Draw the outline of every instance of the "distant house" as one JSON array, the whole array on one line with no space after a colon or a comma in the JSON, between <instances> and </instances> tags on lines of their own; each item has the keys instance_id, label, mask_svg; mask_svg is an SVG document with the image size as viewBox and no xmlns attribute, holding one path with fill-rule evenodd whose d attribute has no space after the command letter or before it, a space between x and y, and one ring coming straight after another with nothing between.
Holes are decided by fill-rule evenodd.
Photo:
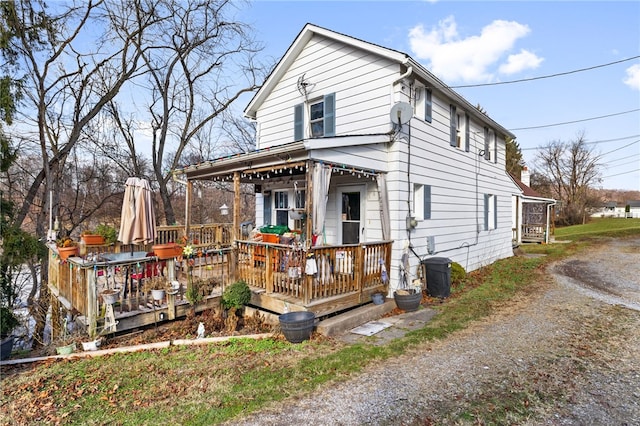
<instances>
[{"instance_id":1,"label":"distant house","mask_svg":"<svg viewBox=\"0 0 640 426\"><path fill-rule=\"evenodd\" d=\"M640 218L640 200L630 200L625 202L624 209L625 213L624 217L629 218Z\"/></svg>"},{"instance_id":2,"label":"distant house","mask_svg":"<svg viewBox=\"0 0 640 426\"><path fill-rule=\"evenodd\" d=\"M505 139L516 137L433 75L425 67L406 54L307 23L243 112L257 124L256 151L192 165L175 171L183 181L214 180L233 182L238 192L241 184L255 184L256 201L255 224L259 228L300 230L303 256L315 257L313 284L303 288L294 283L284 286L277 276L294 256L293 252L279 256L275 274L260 272L268 284L257 279L249 284L264 287L265 294L277 297L278 291L292 297L300 288L305 310L315 306L313 300L338 294L351 298L353 293L373 288L371 282L387 283L391 291L420 276L420 263L434 256L448 257L470 271L512 255L511 215L513 184L505 170ZM350 280L338 289L322 287L346 278ZM234 205L234 218L239 216L240 205ZM271 302L270 309L278 311L282 307ZM377 243L385 250L373 253ZM302 271L290 270L292 278Z\"/></svg>"},{"instance_id":3,"label":"distant house","mask_svg":"<svg viewBox=\"0 0 640 426\"><path fill-rule=\"evenodd\" d=\"M594 218L603 217L624 217L624 206L619 206L617 202L613 201L610 201L601 206L593 211L590 216Z\"/></svg>"},{"instance_id":4,"label":"distant house","mask_svg":"<svg viewBox=\"0 0 640 426\"><path fill-rule=\"evenodd\" d=\"M618 203L613 201L605 203L604 205L592 212L590 216L594 218L605 217L634 218L640 218L640 200L629 200L622 203Z\"/></svg>"},{"instance_id":5,"label":"distant house","mask_svg":"<svg viewBox=\"0 0 640 426\"><path fill-rule=\"evenodd\" d=\"M517 189L512 198L512 216L513 244L517 246L522 243L533 242L539 242L548 243L550 240L550 228L551 222L550 213L550 209L556 204L556 200L544 197L529 187L530 179L530 173L527 167L523 167L520 180L511 174L509 174Z\"/></svg>"}]
</instances>

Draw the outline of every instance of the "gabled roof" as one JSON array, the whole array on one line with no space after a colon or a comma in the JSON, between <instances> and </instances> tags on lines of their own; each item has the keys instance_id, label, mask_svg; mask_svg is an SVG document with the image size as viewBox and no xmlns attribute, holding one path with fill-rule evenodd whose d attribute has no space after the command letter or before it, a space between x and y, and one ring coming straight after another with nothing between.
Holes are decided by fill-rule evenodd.
<instances>
[{"instance_id":1,"label":"gabled roof","mask_svg":"<svg viewBox=\"0 0 640 426\"><path fill-rule=\"evenodd\" d=\"M549 198L543 196L533 189L526 185L511 173L507 172L510 177L516 185L521 191L524 197L540 199L541 200L546 200L550 202L554 202L556 200Z\"/></svg>"},{"instance_id":2,"label":"gabled roof","mask_svg":"<svg viewBox=\"0 0 640 426\"><path fill-rule=\"evenodd\" d=\"M254 96L244 110L245 117L255 119L258 108L268 96L314 35L319 35L352 46L395 62L413 70L416 75L429 83L434 91L438 91L461 106L471 115L480 121L487 123L496 130L512 138L516 137L511 132L480 111L459 94L450 88L418 62L405 53L368 42L340 33L307 23L293 42L267 78L261 88Z\"/></svg>"}]
</instances>

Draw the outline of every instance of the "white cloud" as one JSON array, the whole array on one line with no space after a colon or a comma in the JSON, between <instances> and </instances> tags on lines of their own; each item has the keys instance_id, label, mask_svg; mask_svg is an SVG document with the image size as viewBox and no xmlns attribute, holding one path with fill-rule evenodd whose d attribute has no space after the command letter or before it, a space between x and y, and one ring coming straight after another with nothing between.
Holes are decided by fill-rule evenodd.
<instances>
[{"instance_id":1,"label":"white cloud","mask_svg":"<svg viewBox=\"0 0 640 426\"><path fill-rule=\"evenodd\" d=\"M430 61L426 66L435 74L448 81L457 81L472 82L489 81L494 78L494 67L506 53L512 49L517 40L527 35L530 31L529 27L514 21L497 20L484 27L479 35L473 35L463 39L459 34L454 16L449 16L438 23L436 27L426 30L422 24L411 29L409 33L409 42L412 50L417 59ZM520 54L514 55L510 63L505 64L505 70L515 72L516 67L521 66L520 71L538 66L542 59L529 52L523 50Z\"/></svg>"},{"instance_id":2,"label":"white cloud","mask_svg":"<svg viewBox=\"0 0 640 426\"><path fill-rule=\"evenodd\" d=\"M622 81L627 85L633 89L640 90L640 64L636 64L626 69L627 77Z\"/></svg>"},{"instance_id":3,"label":"white cloud","mask_svg":"<svg viewBox=\"0 0 640 426\"><path fill-rule=\"evenodd\" d=\"M541 64L544 59L537 56L531 52L523 49L517 54L509 55L506 63L500 65L499 70L500 73L509 75L518 73L524 70L537 68Z\"/></svg>"}]
</instances>

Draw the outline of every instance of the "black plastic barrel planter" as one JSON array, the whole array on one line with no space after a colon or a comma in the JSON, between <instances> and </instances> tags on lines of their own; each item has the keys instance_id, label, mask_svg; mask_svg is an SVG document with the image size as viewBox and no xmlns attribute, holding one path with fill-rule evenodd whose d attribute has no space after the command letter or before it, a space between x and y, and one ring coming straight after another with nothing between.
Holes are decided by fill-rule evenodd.
<instances>
[{"instance_id":1,"label":"black plastic barrel planter","mask_svg":"<svg viewBox=\"0 0 640 426\"><path fill-rule=\"evenodd\" d=\"M281 329L286 339L292 343L298 343L309 339L313 330L315 321L315 313L307 311L300 311L298 312L291 312L280 315L279 320Z\"/></svg>"},{"instance_id":2,"label":"black plastic barrel planter","mask_svg":"<svg viewBox=\"0 0 640 426\"><path fill-rule=\"evenodd\" d=\"M445 298L449 297L451 284L451 259L442 257L434 257L422 260L422 264L424 265L426 272L427 292L431 297Z\"/></svg>"}]
</instances>

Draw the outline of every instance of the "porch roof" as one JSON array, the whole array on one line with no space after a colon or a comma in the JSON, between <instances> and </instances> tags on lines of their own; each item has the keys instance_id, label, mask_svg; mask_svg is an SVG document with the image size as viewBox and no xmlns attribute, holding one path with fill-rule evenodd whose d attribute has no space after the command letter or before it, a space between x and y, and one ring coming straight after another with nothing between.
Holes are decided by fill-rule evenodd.
<instances>
[{"instance_id":1,"label":"porch roof","mask_svg":"<svg viewBox=\"0 0 640 426\"><path fill-rule=\"evenodd\" d=\"M341 147L387 143L393 138L391 134L366 134L362 135L356 135L309 139L255 150L251 152L234 154L173 170L174 177L190 180L217 180L228 181L232 180L234 172L242 172L241 183L256 183L253 178L258 178L274 170L288 170L291 175L299 175L305 172L305 164L308 159L317 162L333 163L322 158L323 151ZM360 173L375 174L387 171L373 169L354 164L340 164L339 166L348 169L357 169Z\"/></svg>"}]
</instances>

